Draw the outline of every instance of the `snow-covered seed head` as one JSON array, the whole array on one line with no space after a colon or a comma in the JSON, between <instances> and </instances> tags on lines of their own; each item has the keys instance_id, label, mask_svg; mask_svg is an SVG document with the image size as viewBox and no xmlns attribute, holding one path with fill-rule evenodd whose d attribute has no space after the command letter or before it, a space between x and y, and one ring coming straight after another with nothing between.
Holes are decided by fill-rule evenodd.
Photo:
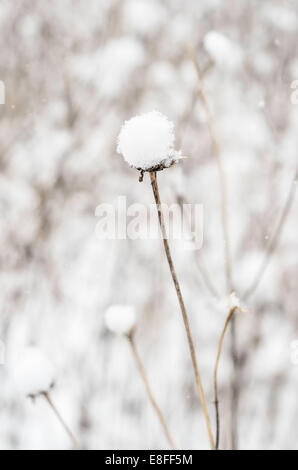
<instances>
[{"instance_id":1,"label":"snow-covered seed head","mask_svg":"<svg viewBox=\"0 0 298 470\"><path fill-rule=\"evenodd\" d=\"M220 301L220 305L226 312L227 308L228 310L237 309L237 311L244 313L248 311L242 304L240 299L237 296L235 292L233 292L226 297L225 297Z\"/></svg>"},{"instance_id":2,"label":"snow-covered seed head","mask_svg":"<svg viewBox=\"0 0 298 470\"><path fill-rule=\"evenodd\" d=\"M129 165L143 171L151 171L170 167L181 158L181 152L174 151L174 124L164 115L157 111L153 111L140 115L136 116L125 122L119 134L117 151L121 154Z\"/></svg>"},{"instance_id":3,"label":"snow-covered seed head","mask_svg":"<svg viewBox=\"0 0 298 470\"><path fill-rule=\"evenodd\" d=\"M128 335L132 332L136 325L137 319L135 308L133 306L125 305L113 305L108 308L105 314L105 324L108 329L112 332L119 335Z\"/></svg>"},{"instance_id":4,"label":"snow-covered seed head","mask_svg":"<svg viewBox=\"0 0 298 470\"><path fill-rule=\"evenodd\" d=\"M55 382L55 368L44 354L36 347L28 347L18 355L13 364L11 369L12 377L21 392L30 397L33 398L44 393L48 393L54 386Z\"/></svg>"}]
</instances>

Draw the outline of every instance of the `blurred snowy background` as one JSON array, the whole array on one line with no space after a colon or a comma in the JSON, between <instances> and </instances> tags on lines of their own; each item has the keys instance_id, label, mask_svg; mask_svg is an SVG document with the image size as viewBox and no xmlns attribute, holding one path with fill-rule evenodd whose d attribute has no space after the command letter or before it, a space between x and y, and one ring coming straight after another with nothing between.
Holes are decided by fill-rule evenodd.
<instances>
[{"instance_id":1,"label":"blurred snowy background","mask_svg":"<svg viewBox=\"0 0 298 470\"><path fill-rule=\"evenodd\" d=\"M54 0L45 3L34 0L0 0L1 55L0 76L6 87L6 104L0 106L0 283L0 338L5 346L5 363L0 366L0 449L69 449L72 445L43 400L30 401L19 392L10 376L10 357L30 344L41 348L57 368L57 385L51 396L82 444L88 449L167 449L167 443L149 403L126 340L106 332L103 313L113 303L136 306L139 318L136 341L153 389L179 448L209 448L178 305L160 241L99 241L95 236L95 208L102 202L116 203L118 195L126 195L129 203L153 203L148 176L140 185L137 172L129 168L116 152L116 139L124 119L156 108L175 122L176 142L189 160L159 175L161 194L165 203L182 198L191 203L203 203L205 212L204 245L200 252L187 252L177 243L171 244L192 326L211 419L214 427L212 376L217 344L227 313L222 301L225 291L218 174L202 107L196 95L197 78L184 44L192 43L204 75L205 87L220 138L228 183L234 289L240 300L253 283L284 208L296 173L298 109L291 85L298 77L297 33L298 29L298 0L203 0L196 2L189 0ZM298 368L292 342L298 339L297 199L293 198L280 238L262 281L246 301L249 312L237 315L238 446L242 449L297 449L298 394ZM220 366L219 389L222 423L221 448L231 448L231 381L235 376L230 353L231 340L227 334ZM206 285L206 271L220 298L214 298Z\"/></svg>"}]
</instances>

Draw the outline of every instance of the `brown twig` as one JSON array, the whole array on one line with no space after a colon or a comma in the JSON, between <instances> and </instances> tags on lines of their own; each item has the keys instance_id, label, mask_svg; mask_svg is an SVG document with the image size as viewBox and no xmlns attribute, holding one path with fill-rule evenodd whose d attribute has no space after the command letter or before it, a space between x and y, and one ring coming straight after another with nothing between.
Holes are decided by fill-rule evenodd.
<instances>
[{"instance_id":1,"label":"brown twig","mask_svg":"<svg viewBox=\"0 0 298 470\"><path fill-rule=\"evenodd\" d=\"M171 274L173 280L179 303L182 315L187 337L193 367L196 381L197 388L203 411L210 443L212 449L215 449L215 446L208 413L206 403L196 358L195 350L187 314L178 279L176 273L168 242L160 198L156 172L150 172L151 183L157 208L159 223L163 240L164 247Z\"/></svg>"},{"instance_id":2,"label":"brown twig","mask_svg":"<svg viewBox=\"0 0 298 470\"><path fill-rule=\"evenodd\" d=\"M232 318L234 313L237 309L237 307L234 307L230 309L230 310L225 323L224 328L220 337L214 370L213 382L214 388L214 399L216 415L216 450L218 450L219 446L220 425L219 410L218 394L217 379L217 375L220 358L224 339L225 334L228 328L230 321Z\"/></svg>"},{"instance_id":3,"label":"brown twig","mask_svg":"<svg viewBox=\"0 0 298 470\"><path fill-rule=\"evenodd\" d=\"M176 447L169 431L166 421L160 408L156 401L150 386L146 373L135 344L134 337L133 333L128 335L128 339L134 358L136 362L139 373L143 382L149 399L153 408L154 409L162 427L165 435L167 439L172 450L176 450Z\"/></svg>"},{"instance_id":4,"label":"brown twig","mask_svg":"<svg viewBox=\"0 0 298 470\"><path fill-rule=\"evenodd\" d=\"M82 450L80 445L72 432L68 426L65 422L60 413L57 409L53 402L49 392L44 392L42 394L58 419L60 423L70 438L72 442L75 449L76 450Z\"/></svg>"}]
</instances>

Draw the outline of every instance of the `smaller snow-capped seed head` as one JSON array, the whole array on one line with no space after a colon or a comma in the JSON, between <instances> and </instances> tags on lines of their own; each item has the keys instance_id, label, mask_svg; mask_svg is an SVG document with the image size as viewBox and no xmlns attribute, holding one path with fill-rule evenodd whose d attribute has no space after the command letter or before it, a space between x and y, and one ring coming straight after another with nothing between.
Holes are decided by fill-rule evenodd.
<instances>
[{"instance_id":1,"label":"smaller snow-capped seed head","mask_svg":"<svg viewBox=\"0 0 298 470\"><path fill-rule=\"evenodd\" d=\"M36 347L28 347L19 354L12 365L11 373L14 381L21 392L28 396L33 398L44 393L48 393L53 388L55 381L55 368L44 354Z\"/></svg>"},{"instance_id":2,"label":"smaller snow-capped seed head","mask_svg":"<svg viewBox=\"0 0 298 470\"><path fill-rule=\"evenodd\" d=\"M232 293L220 300L220 307L226 311L226 310L230 310L235 309L240 312L245 313L248 311L242 304L240 299L237 296L235 292L232 292Z\"/></svg>"},{"instance_id":3,"label":"smaller snow-capped seed head","mask_svg":"<svg viewBox=\"0 0 298 470\"><path fill-rule=\"evenodd\" d=\"M238 311L242 313L247 313L248 311L248 309L243 305L241 301L237 296L235 292L232 292L230 296L230 308L237 308Z\"/></svg>"},{"instance_id":4,"label":"smaller snow-capped seed head","mask_svg":"<svg viewBox=\"0 0 298 470\"><path fill-rule=\"evenodd\" d=\"M113 305L108 308L105 314L105 324L107 328L112 332L119 335L129 335L133 330L136 325L137 319L135 308L133 306L125 305Z\"/></svg>"},{"instance_id":5,"label":"smaller snow-capped seed head","mask_svg":"<svg viewBox=\"0 0 298 470\"><path fill-rule=\"evenodd\" d=\"M121 154L129 165L143 171L149 171L158 167L163 168L167 168L181 158L181 153L174 150L174 127L173 123L169 121L167 117L157 111L153 111L142 115L136 116L125 122L119 134L117 151Z\"/></svg>"},{"instance_id":6,"label":"smaller snow-capped seed head","mask_svg":"<svg viewBox=\"0 0 298 470\"><path fill-rule=\"evenodd\" d=\"M232 308L236 308L234 307L241 308L241 302L239 298L237 296L235 292L232 292L229 297L228 299L229 307Z\"/></svg>"}]
</instances>

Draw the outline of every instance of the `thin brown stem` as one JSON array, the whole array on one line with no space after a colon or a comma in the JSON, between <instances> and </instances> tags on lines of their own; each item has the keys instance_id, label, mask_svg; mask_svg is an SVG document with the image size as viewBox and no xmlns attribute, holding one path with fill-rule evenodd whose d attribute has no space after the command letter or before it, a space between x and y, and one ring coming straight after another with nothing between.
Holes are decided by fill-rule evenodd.
<instances>
[{"instance_id":1,"label":"thin brown stem","mask_svg":"<svg viewBox=\"0 0 298 470\"><path fill-rule=\"evenodd\" d=\"M230 351L230 355L232 362L233 369L231 383L231 398L230 403L231 425L231 450L238 450L238 413L241 387L239 379L239 374L242 372L239 368L239 357L236 338L237 338L236 321L235 315L231 317L231 336Z\"/></svg>"},{"instance_id":2,"label":"thin brown stem","mask_svg":"<svg viewBox=\"0 0 298 470\"><path fill-rule=\"evenodd\" d=\"M129 342L137 367L146 390L147 395L156 414L159 420L167 440L172 450L177 450L167 425L166 421L162 412L154 396L147 377L145 370L135 344L133 333L128 336Z\"/></svg>"},{"instance_id":3,"label":"thin brown stem","mask_svg":"<svg viewBox=\"0 0 298 470\"><path fill-rule=\"evenodd\" d=\"M237 309L237 307L233 307L229 312L220 338L217 353L215 365L214 370L213 382L214 388L214 398L216 417L216 450L218 450L219 446L220 427L219 408L218 395L217 376L218 368L222 349L224 338L230 322L232 318L234 313Z\"/></svg>"},{"instance_id":4,"label":"thin brown stem","mask_svg":"<svg viewBox=\"0 0 298 470\"><path fill-rule=\"evenodd\" d=\"M164 221L164 217L161 204L157 180L156 172L150 172L150 175L153 192L157 208L159 223L163 240L164 247L172 278L175 288L184 323L186 333L196 382L197 388L203 411L211 448L215 450L215 446L213 437L204 393L196 358L195 349L187 314L178 279L176 273L167 238L166 230Z\"/></svg>"},{"instance_id":5,"label":"thin brown stem","mask_svg":"<svg viewBox=\"0 0 298 470\"><path fill-rule=\"evenodd\" d=\"M82 450L80 445L72 432L64 420L54 404L50 395L47 391L42 394L43 395L49 405L62 426L70 438L72 442L75 449L76 450Z\"/></svg>"}]
</instances>

